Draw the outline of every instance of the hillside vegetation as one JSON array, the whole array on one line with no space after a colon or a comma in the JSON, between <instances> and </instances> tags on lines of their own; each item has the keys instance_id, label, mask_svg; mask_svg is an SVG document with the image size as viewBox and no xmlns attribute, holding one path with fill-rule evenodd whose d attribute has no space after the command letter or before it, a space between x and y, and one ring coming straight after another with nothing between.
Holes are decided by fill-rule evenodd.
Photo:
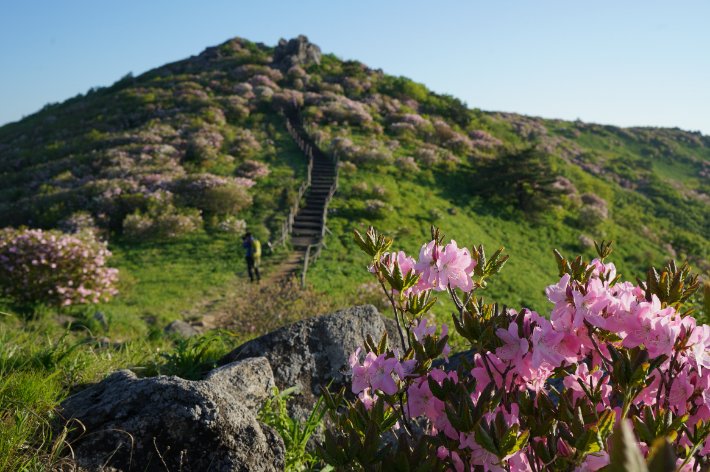
<instances>
[{"instance_id":1,"label":"hillside vegetation","mask_svg":"<svg viewBox=\"0 0 710 472\"><path fill-rule=\"evenodd\" d=\"M710 137L677 129L623 128L470 109L458 99L430 92L424 85L327 54L317 63L280 70L273 65L274 48L236 38L186 60L160 67L135 78L129 75L107 88L96 88L60 104L50 104L27 118L0 128L0 211L3 225L75 231L88 227L107 241L115 256L110 263L120 269L121 293L101 310L141 331L140 317L164 324L235 282L233 275L245 272L237 238L247 227L263 241L274 240L305 172L306 162L285 131L282 108L297 105L323 147L341 157L341 190L332 205L327 225L332 232L321 260L308 272L309 283L341 305L357 299L379 300L365 282L364 259L353 248L351 230L373 225L396 236L398 246L415 255L414 242L427 235L431 224L439 225L460 244L483 244L491 250L503 245L512 256L507 276L488 291L498 302L544 310L543 282L527 275L533 266L552 276L556 270L550 251L553 246L568 255L580 253L592 256L592 239L616 239L618 268L630 278L671 257L689 261L702 272L707 270L710 227Z\"/></svg>"}]
</instances>

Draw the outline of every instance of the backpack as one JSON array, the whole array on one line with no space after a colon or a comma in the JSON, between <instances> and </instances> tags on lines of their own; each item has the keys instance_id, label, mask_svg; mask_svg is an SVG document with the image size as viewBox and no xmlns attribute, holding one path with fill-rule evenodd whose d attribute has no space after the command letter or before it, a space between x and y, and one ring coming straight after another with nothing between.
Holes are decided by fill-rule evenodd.
<instances>
[{"instance_id":1,"label":"backpack","mask_svg":"<svg viewBox=\"0 0 710 472\"><path fill-rule=\"evenodd\" d=\"M261 255L261 246L260 242L256 239L252 239L251 243L251 247L252 257L259 258Z\"/></svg>"}]
</instances>

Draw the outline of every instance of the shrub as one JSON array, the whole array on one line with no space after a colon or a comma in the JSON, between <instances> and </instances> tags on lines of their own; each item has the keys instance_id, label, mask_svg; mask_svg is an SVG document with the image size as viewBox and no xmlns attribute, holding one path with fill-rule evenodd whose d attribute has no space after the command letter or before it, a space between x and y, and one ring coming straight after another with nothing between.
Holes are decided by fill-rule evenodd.
<instances>
[{"instance_id":1,"label":"shrub","mask_svg":"<svg viewBox=\"0 0 710 472\"><path fill-rule=\"evenodd\" d=\"M261 146L253 132L248 129L239 129L236 134L236 135L231 144L232 153L236 156L243 157L249 157L261 150Z\"/></svg>"},{"instance_id":2,"label":"shrub","mask_svg":"<svg viewBox=\"0 0 710 472\"><path fill-rule=\"evenodd\" d=\"M306 73L303 68L297 65L295 65L288 69L287 74L287 76L293 79L298 78L303 78L306 74Z\"/></svg>"},{"instance_id":3,"label":"shrub","mask_svg":"<svg viewBox=\"0 0 710 472\"><path fill-rule=\"evenodd\" d=\"M368 187L366 182L358 182L352 186L351 191L354 195L363 195L367 194L368 190Z\"/></svg>"},{"instance_id":4,"label":"shrub","mask_svg":"<svg viewBox=\"0 0 710 472\"><path fill-rule=\"evenodd\" d=\"M595 245L599 257L590 263L579 258L566 260L555 250L560 280L544 290L552 306L549 319L525 308L518 311L485 302L473 292L484 289L508 261L499 248L488 260L482 246L461 249L453 239L447 246L432 226L432 240L423 246L417 260L400 252L389 252L393 241L370 229L364 237L356 231L356 242L372 261L368 271L376 277L394 312L398 327L397 333L384 333L379 342L369 336L350 358L353 393L359 396L355 402L344 402L345 386L335 397L321 386L334 427L316 451L326 463L341 470L411 470L592 472L611 464L606 470L646 471L643 454L651 463L650 470L694 471L707 462L710 449L710 384L706 371L710 366L710 326L698 324L684 307L701 285L686 264L678 268L673 260L659 272L650 269L645 284L622 283L613 263L604 262L611 253L611 243ZM454 331L471 345L471 361L462 355L456 371L432 367L432 360L451 355L448 326L431 325L428 316L437 292L447 294L457 309L452 315ZM397 448L390 448L384 436L390 430L397 436ZM402 349L389 349L387 340L394 335Z\"/></svg>"},{"instance_id":5,"label":"shrub","mask_svg":"<svg viewBox=\"0 0 710 472\"><path fill-rule=\"evenodd\" d=\"M370 199L365 201L366 211L376 218L383 218L388 211L392 211L392 207L379 200L375 199Z\"/></svg>"},{"instance_id":6,"label":"shrub","mask_svg":"<svg viewBox=\"0 0 710 472\"><path fill-rule=\"evenodd\" d=\"M264 163L252 160L245 160L239 169L238 174L246 177L252 179L256 179L263 178L267 176L271 173L266 163Z\"/></svg>"},{"instance_id":7,"label":"shrub","mask_svg":"<svg viewBox=\"0 0 710 472\"><path fill-rule=\"evenodd\" d=\"M95 233L97 230L96 223L91 213L84 211L73 212L69 217L59 221L58 225L58 229L66 233L74 234L82 232L87 230Z\"/></svg>"},{"instance_id":8,"label":"shrub","mask_svg":"<svg viewBox=\"0 0 710 472\"><path fill-rule=\"evenodd\" d=\"M217 226L220 231L232 234L237 236L241 236L245 234L247 225L244 219L240 220L233 216L230 216L221 222L219 222Z\"/></svg>"},{"instance_id":9,"label":"shrub","mask_svg":"<svg viewBox=\"0 0 710 472\"><path fill-rule=\"evenodd\" d=\"M608 217L608 209L606 201L592 193L586 193L581 196L583 204L579 211L579 216L578 221L581 226L586 228L593 229L599 227Z\"/></svg>"},{"instance_id":10,"label":"shrub","mask_svg":"<svg viewBox=\"0 0 710 472\"><path fill-rule=\"evenodd\" d=\"M202 217L198 214L188 215L177 213L172 206L168 211L154 216L147 214L135 213L126 217L123 222L123 230L125 235L130 238L146 240L158 238L162 239L167 238L178 238L196 230L202 225Z\"/></svg>"},{"instance_id":11,"label":"shrub","mask_svg":"<svg viewBox=\"0 0 710 472\"><path fill-rule=\"evenodd\" d=\"M418 149L415 153L416 158L425 166L432 166L437 164L440 160L435 146L428 145L431 147L422 147Z\"/></svg>"},{"instance_id":12,"label":"shrub","mask_svg":"<svg viewBox=\"0 0 710 472\"><path fill-rule=\"evenodd\" d=\"M236 215L243 209L248 207L252 204L253 200L244 187L233 185L228 186L222 186L206 189L199 203L201 209L220 215Z\"/></svg>"},{"instance_id":13,"label":"shrub","mask_svg":"<svg viewBox=\"0 0 710 472\"><path fill-rule=\"evenodd\" d=\"M2 269L0 273L0 288L5 294L19 303L26 303L42 301L52 305L69 305L107 301L118 292L115 286L118 280L118 269L105 267L106 259L112 254L106 248L106 243L97 242L92 232L83 232L76 235L69 235L56 230L46 231L30 229L18 230L11 228L0 229L0 262Z\"/></svg>"},{"instance_id":14,"label":"shrub","mask_svg":"<svg viewBox=\"0 0 710 472\"><path fill-rule=\"evenodd\" d=\"M413 157L400 157L395 160L395 166L401 171L406 174L411 174L416 173L420 170Z\"/></svg>"},{"instance_id":15,"label":"shrub","mask_svg":"<svg viewBox=\"0 0 710 472\"><path fill-rule=\"evenodd\" d=\"M357 168L355 164L351 162L340 161L337 166L339 166L341 171L347 176L353 176L357 173Z\"/></svg>"},{"instance_id":16,"label":"shrub","mask_svg":"<svg viewBox=\"0 0 710 472\"><path fill-rule=\"evenodd\" d=\"M220 150L224 137L218 132L214 126L207 126L200 129L191 135L189 140L188 151L193 158L199 161L214 161L220 156Z\"/></svg>"}]
</instances>

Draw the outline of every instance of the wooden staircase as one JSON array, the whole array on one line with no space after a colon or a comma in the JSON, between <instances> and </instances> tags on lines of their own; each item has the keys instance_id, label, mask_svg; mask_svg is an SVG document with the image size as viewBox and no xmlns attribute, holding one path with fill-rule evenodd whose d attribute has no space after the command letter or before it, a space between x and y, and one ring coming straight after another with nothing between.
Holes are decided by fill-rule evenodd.
<instances>
[{"instance_id":1,"label":"wooden staircase","mask_svg":"<svg viewBox=\"0 0 710 472\"><path fill-rule=\"evenodd\" d=\"M290 267L295 265L295 256L301 258L303 263L302 284L305 285L305 275L308 267L309 259L317 260L322 248L325 244L324 239L325 233L330 231L325 227L328 206L338 188L338 174L337 157L330 157L320 150L318 146L309 136L303 126L297 111L293 110L285 113L287 128L296 143L309 160L307 180L300 188L297 199L282 227L281 236L276 244L284 244L289 238L296 251L290 259ZM300 202L301 198L305 199L305 206L301 209ZM311 254L313 248L316 252Z\"/></svg>"}]
</instances>

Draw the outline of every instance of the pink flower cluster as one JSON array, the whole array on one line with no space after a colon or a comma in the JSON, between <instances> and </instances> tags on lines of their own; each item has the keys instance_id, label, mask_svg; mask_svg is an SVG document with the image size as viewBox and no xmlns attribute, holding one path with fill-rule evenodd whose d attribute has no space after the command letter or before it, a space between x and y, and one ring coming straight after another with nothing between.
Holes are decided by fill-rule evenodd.
<instances>
[{"instance_id":1,"label":"pink flower cluster","mask_svg":"<svg viewBox=\"0 0 710 472\"><path fill-rule=\"evenodd\" d=\"M500 146L504 143L499 139L494 137L488 133L482 130L476 130L469 133L473 147L477 149L489 149L493 148L497 146Z\"/></svg>"},{"instance_id":2,"label":"pink flower cluster","mask_svg":"<svg viewBox=\"0 0 710 472\"><path fill-rule=\"evenodd\" d=\"M614 411L617 424L632 411L639 412L643 407L670 408L675 418L689 413L688 425L710 421L710 326L698 324L692 316L682 315L673 306L663 305L655 295L649 296L645 289L629 282L615 283L616 271L614 264L595 259L587 269L592 275L582 283L566 273L557 284L546 288L547 297L553 305L549 319L527 309L517 312L510 310L506 322L494 332L497 348L476 352L470 373L477 383L470 396L475 405L490 382L517 400L519 392L530 392L533 398L540 395L556 369L565 368L568 374L564 378L562 392L571 392L574 405L589 401L590 392L599 391L600 402L590 407L600 414L605 411ZM405 413L410 418L425 416L431 426L430 435L441 433L459 445L454 449L440 449L441 459L454 458L457 472L463 470L463 449L468 450L467 463L483 466L486 471L533 471L523 448L504 458L505 466L488 449L477 443L477 435L459 432L450 422L443 402L430 391L431 379L443 387L446 378L459 382L456 373L434 370L425 375L413 374L420 367L411 361L403 361L396 349L377 356L370 352L361 365L358 360L359 350L350 358L354 377L352 389L365 403L375 401L379 394L406 394ZM394 274L395 261L402 272L420 275L419 281L400 296L421 295L428 290L442 291L450 287L470 293L476 284L473 279L476 262L467 248L459 248L454 240L444 248L433 241L421 247L418 262L403 252L383 254L379 266L371 265L370 272ZM619 350L644 348L648 355L645 359L659 359L656 371L648 373L649 379L637 395L621 402L619 388L612 386L612 360ZM506 405L501 403L482 417L492 424L501 413L510 429L514 425L527 427L516 402L512 401ZM610 463L605 445L600 451L588 454L575 472L594 471ZM437 330L423 321L409 326L412 339L422 343ZM680 434L679 447L694 447L687 435ZM710 452L710 439L698 451L702 457ZM569 450L567 443L559 439L559 451ZM696 459L692 458L685 462L691 471ZM641 451L648 452L648 447L640 442ZM448 330L444 324L442 338ZM450 352L447 345L444 356Z\"/></svg>"},{"instance_id":3,"label":"pink flower cluster","mask_svg":"<svg viewBox=\"0 0 710 472\"><path fill-rule=\"evenodd\" d=\"M362 102L352 100L342 95L331 92L326 92L322 94L310 93L306 93L305 98L306 105L314 106L318 109L314 118L321 119L330 122L334 121L339 122L348 122L354 124L361 124L373 120L372 116Z\"/></svg>"},{"instance_id":4,"label":"pink flower cluster","mask_svg":"<svg viewBox=\"0 0 710 472\"><path fill-rule=\"evenodd\" d=\"M400 157L395 160L395 166L402 171L406 173L416 173L420 170L413 157Z\"/></svg>"},{"instance_id":5,"label":"pink flower cluster","mask_svg":"<svg viewBox=\"0 0 710 472\"><path fill-rule=\"evenodd\" d=\"M252 160L245 160L241 166L238 171L239 175L242 175L250 179L256 179L263 178L269 175L271 171L266 163L264 163Z\"/></svg>"},{"instance_id":6,"label":"pink flower cluster","mask_svg":"<svg viewBox=\"0 0 710 472\"><path fill-rule=\"evenodd\" d=\"M118 269L105 267L106 259L112 254L106 248L106 244L96 241L92 233L86 232L76 235L68 235L58 231L44 231L37 229L18 230L10 228L0 229L0 289L6 295L21 303L29 303L41 301L54 305L69 305L107 301L119 291L114 287L118 280Z\"/></svg>"}]
</instances>

